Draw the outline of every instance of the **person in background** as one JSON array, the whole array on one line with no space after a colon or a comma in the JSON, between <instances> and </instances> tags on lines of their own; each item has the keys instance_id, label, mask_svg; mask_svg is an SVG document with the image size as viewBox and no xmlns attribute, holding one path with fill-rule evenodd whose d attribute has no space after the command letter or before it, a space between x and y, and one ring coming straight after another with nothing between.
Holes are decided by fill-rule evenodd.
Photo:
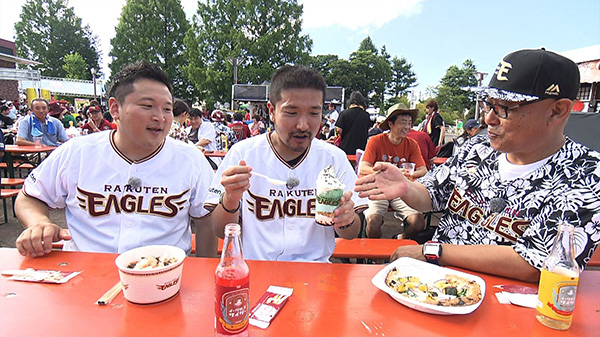
<instances>
[{"instance_id":1,"label":"person in background","mask_svg":"<svg viewBox=\"0 0 600 337\"><path fill-rule=\"evenodd\" d=\"M335 126L337 119L339 116L339 112L336 106L337 103L339 103L336 99L332 100L328 103L328 109L324 117L327 122L328 123L331 130L335 130Z\"/></svg>"},{"instance_id":2,"label":"person in background","mask_svg":"<svg viewBox=\"0 0 600 337\"><path fill-rule=\"evenodd\" d=\"M250 132L249 128L247 124L243 122L244 116L244 114L239 112L235 112L233 117L234 121L233 123L229 124L229 127L235 132L236 136L236 138L240 141L250 137Z\"/></svg>"},{"instance_id":3,"label":"person in background","mask_svg":"<svg viewBox=\"0 0 600 337\"><path fill-rule=\"evenodd\" d=\"M372 124L369 113L365 110L367 106L367 101L359 91L352 92L348 101L348 108L341 112L335 124L336 131L338 135L341 135L341 141L340 148L345 151L346 154L356 154L356 150L359 149L364 150L367 142L369 128Z\"/></svg>"},{"instance_id":4,"label":"person in background","mask_svg":"<svg viewBox=\"0 0 600 337\"><path fill-rule=\"evenodd\" d=\"M320 171L331 164L342 181L350 190L357 178L344 152L332 145L314 138L321 126L323 103L326 86L324 78L316 71L307 67L285 65L277 70L271 80L268 109L276 130L238 142L226 155L213 180L205 206L212 207L212 222L215 233L222 237L224 226L228 223L242 223L244 258L255 260L303 261L328 262L335 245L335 234L348 239L356 237L360 233L361 223L358 213L366 206L366 200L357 198L348 190L344 193L331 226L321 226L315 222L315 184ZM296 177L295 183L287 186L274 186L262 178L252 175L253 171L266 174L273 178L285 180Z\"/></svg>"},{"instance_id":5,"label":"person in background","mask_svg":"<svg viewBox=\"0 0 600 337\"><path fill-rule=\"evenodd\" d=\"M418 143L421 153L426 165L428 171L431 169L432 159L436 156L437 152L436 148L433 143L431 139L427 133L422 131L417 131L411 128L408 133L407 137L413 139Z\"/></svg>"},{"instance_id":6,"label":"person in background","mask_svg":"<svg viewBox=\"0 0 600 337\"><path fill-rule=\"evenodd\" d=\"M474 137L479 136L485 137L487 134L487 130L482 128L481 123L477 120L473 119L469 119L464 125L464 132L454 140L453 155L456 155L459 151L461 146L465 145L465 142Z\"/></svg>"},{"instance_id":7,"label":"person in background","mask_svg":"<svg viewBox=\"0 0 600 337\"><path fill-rule=\"evenodd\" d=\"M42 137L42 144L49 146L57 146L69 139L61 121L48 115L49 107L49 103L44 99L40 98L36 98L31 101L31 104L33 113L21 120L18 127L17 138L17 145L28 146L34 146L33 137Z\"/></svg>"},{"instance_id":8,"label":"person in background","mask_svg":"<svg viewBox=\"0 0 600 337\"><path fill-rule=\"evenodd\" d=\"M368 134L368 138L379 134L383 132L383 131L381 128L381 123L387 118L384 116L378 115L376 118L374 125L369 129Z\"/></svg>"},{"instance_id":9,"label":"person in background","mask_svg":"<svg viewBox=\"0 0 600 337\"><path fill-rule=\"evenodd\" d=\"M209 121L205 122L202 117L202 113L198 108L193 108L189 114L190 125L187 129L188 138L190 141L204 152L214 152L217 148L215 141L216 135L215 130L213 124Z\"/></svg>"},{"instance_id":10,"label":"person in background","mask_svg":"<svg viewBox=\"0 0 600 337\"><path fill-rule=\"evenodd\" d=\"M378 201L400 196L410 206L421 211L444 211L434 237L434 241L421 246L398 247L391 259L407 256L417 259L530 282L538 282L544 260L550 252L559 224L566 223L575 226L575 258L580 269L584 269L600 242L600 154L564 136L564 129L579 91L580 77L577 64L561 55L542 49L513 51L501 60L488 86L479 90L491 108L484 118L488 128L488 137L477 137L463 145L458 153L442 165L435 167L424 177L415 182L408 181L397 168L380 162L374 168L375 174L358 179L356 190L362 196Z\"/></svg>"},{"instance_id":11,"label":"person in background","mask_svg":"<svg viewBox=\"0 0 600 337\"><path fill-rule=\"evenodd\" d=\"M259 134L263 133L267 130L266 129L263 122L262 123L260 115L256 114L254 114L252 118L253 119L253 123L249 126L251 136L255 136Z\"/></svg>"},{"instance_id":12,"label":"person in background","mask_svg":"<svg viewBox=\"0 0 600 337\"><path fill-rule=\"evenodd\" d=\"M9 113L9 109L6 105L2 105L1 107L0 105L0 123L4 129L5 128L12 127L13 124L14 126L15 120L11 118Z\"/></svg>"},{"instance_id":13,"label":"person in background","mask_svg":"<svg viewBox=\"0 0 600 337\"><path fill-rule=\"evenodd\" d=\"M219 110L214 110L211 115L211 119L215 130L215 143L218 151L226 151L231 148L232 145L238 142L235 133L227 125L226 120L225 113Z\"/></svg>"},{"instance_id":14,"label":"person in background","mask_svg":"<svg viewBox=\"0 0 600 337\"><path fill-rule=\"evenodd\" d=\"M371 137L359 165L359 173L363 175L372 174L374 165L379 162L387 162L399 167L404 163L415 163L413 174L405 173L412 178L422 177L427 172L426 165L422 157L417 141L407 137L409 131L412 127L419 111L415 109L409 109L402 103L398 103L388 109L388 116L381 124L381 129L391 131ZM382 234L383 216L390 207L399 215L405 225L404 232L397 238L404 239L412 239L426 227L423 214L407 205L400 197L386 200L369 200L368 209L364 212L367 222L366 233L369 238L381 238Z\"/></svg>"},{"instance_id":15,"label":"person in background","mask_svg":"<svg viewBox=\"0 0 600 337\"><path fill-rule=\"evenodd\" d=\"M65 239L64 250L119 253L138 247L155 244L174 245L190 253L192 233L189 220L197 221L208 213L202 205L214 173L202 153L189 144L167 137L172 120L172 88L166 74L155 65L142 61L124 67L115 75L109 94L109 109L118 125L118 129L108 132L100 132L83 137L75 137L52 152L27 178L16 200L15 208L18 219L25 229L16 241L16 247L23 256L39 257L51 253L52 243ZM209 225L196 226L197 255L216 256L216 238ZM52 209L65 208L67 229L61 228L50 219L48 210ZM34 114L41 102L33 100Z\"/></svg>"},{"instance_id":16,"label":"person in background","mask_svg":"<svg viewBox=\"0 0 600 337\"><path fill-rule=\"evenodd\" d=\"M103 118L103 115L100 106L93 105L88 108L87 112L88 116L88 120L86 124L82 128L83 130L87 130L88 133L101 132L99 131L113 130L117 128L117 126Z\"/></svg>"},{"instance_id":17,"label":"person in background","mask_svg":"<svg viewBox=\"0 0 600 337\"><path fill-rule=\"evenodd\" d=\"M446 130L444 121L442 117L439 113L439 109L438 102L434 99L430 99L427 103L426 107L427 115L428 116L425 123L423 131L427 132L431 138L432 141L438 150L444 143L444 141Z\"/></svg>"},{"instance_id":18,"label":"person in background","mask_svg":"<svg viewBox=\"0 0 600 337\"><path fill-rule=\"evenodd\" d=\"M184 101L177 99L173 105L173 119L168 136L175 139L188 143L188 132L185 125L188 117L189 107Z\"/></svg>"},{"instance_id":19,"label":"person in background","mask_svg":"<svg viewBox=\"0 0 600 337\"><path fill-rule=\"evenodd\" d=\"M77 123L76 118L72 115L70 110L68 109L66 109L62 119L63 126L66 128L70 127L70 122L72 122L72 125L76 127L78 126Z\"/></svg>"}]
</instances>

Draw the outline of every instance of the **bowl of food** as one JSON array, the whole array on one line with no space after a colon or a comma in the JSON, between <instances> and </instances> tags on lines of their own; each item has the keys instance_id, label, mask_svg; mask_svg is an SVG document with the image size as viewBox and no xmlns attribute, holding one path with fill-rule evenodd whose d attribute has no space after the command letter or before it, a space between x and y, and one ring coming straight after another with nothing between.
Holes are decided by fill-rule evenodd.
<instances>
[{"instance_id":1,"label":"bowl of food","mask_svg":"<svg viewBox=\"0 0 600 337\"><path fill-rule=\"evenodd\" d=\"M180 289L181 279L183 264L186 254L184 250L178 247L166 245L152 245L132 249L121 254L116 258L115 262L118 268L121 282L125 298L130 302L138 304L150 304L165 301L177 295Z\"/></svg>"}]
</instances>

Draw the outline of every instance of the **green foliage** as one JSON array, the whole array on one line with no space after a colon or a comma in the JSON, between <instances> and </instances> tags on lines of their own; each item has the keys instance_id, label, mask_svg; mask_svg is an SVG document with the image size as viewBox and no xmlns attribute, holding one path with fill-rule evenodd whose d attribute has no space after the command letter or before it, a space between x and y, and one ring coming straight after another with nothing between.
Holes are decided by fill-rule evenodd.
<instances>
[{"instance_id":1,"label":"green foliage","mask_svg":"<svg viewBox=\"0 0 600 337\"><path fill-rule=\"evenodd\" d=\"M473 62L467 58L460 68L455 65L450 66L441 81L437 89L437 100L440 107L440 113L446 121L454 123L454 119L464 119L464 109L473 109L475 104L475 94L461 89L461 87L477 85L476 73L477 69Z\"/></svg>"},{"instance_id":2,"label":"green foliage","mask_svg":"<svg viewBox=\"0 0 600 337\"><path fill-rule=\"evenodd\" d=\"M408 89L413 87L417 85L416 75L412 70L412 64L407 61L406 58L402 57L400 58L394 57L391 62L392 79L391 79L389 87L389 92L393 97L401 96L406 94Z\"/></svg>"},{"instance_id":3,"label":"green foliage","mask_svg":"<svg viewBox=\"0 0 600 337\"><path fill-rule=\"evenodd\" d=\"M190 25L185 16L180 0L128 0L122 10L120 20L116 28L116 35L111 41L112 48L109 54L113 59L109 66L112 74L116 74L125 65L144 59L160 66L169 76L173 84L175 97L190 98L193 94L193 88L188 83L184 70L187 60L184 56L184 39Z\"/></svg>"},{"instance_id":4,"label":"green foliage","mask_svg":"<svg viewBox=\"0 0 600 337\"><path fill-rule=\"evenodd\" d=\"M77 52L71 54L65 55L64 59L64 63L62 67L65 72L65 77L72 79L86 79L88 74L87 67L85 61L81 55Z\"/></svg>"},{"instance_id":5,"label":"green foliage","mask_svg":"<svg viewBox=\"0 0 600 337\"><path fill-rule=\"evenodd\" d=\"M67 0L29 0L23 6L19 21L15 23L16 41L19 56L42 63L38 66L30 66L34 69L40 69L43 76L65 77L67 73L63 66L65 62L65 55L79 53L84 61L86 68L86 73L78 75L87 79L93 78L88 69L94 68L99 69L99 58L98 37L93 35L88 25L82 28L82 20L74 14L73 8L68 6Z\"/></svg>"},{"instance_id":6,"label":"green foliage","mask_svg":"<svg viewBox=\"0 0 600 337\"><path fill-rule=\"evenodd\" d=\"M198 2L198 10L191 27L185 38L187 66L185 67L187 76L199 91L199 98L211 102L215 101L226 102L231 99L231 87L233 83L233 66L231 61L235 58L244 58L238 68L238 83L246 83L259 84L269 80L274 70L285 64L291 63L306 64L310 63L309 53L312 46L312 40L307 36L301 34L302 5L298 5L297 0L251 0L243 1L209 0L205 2Z\"/></svg>"}]
</instances>

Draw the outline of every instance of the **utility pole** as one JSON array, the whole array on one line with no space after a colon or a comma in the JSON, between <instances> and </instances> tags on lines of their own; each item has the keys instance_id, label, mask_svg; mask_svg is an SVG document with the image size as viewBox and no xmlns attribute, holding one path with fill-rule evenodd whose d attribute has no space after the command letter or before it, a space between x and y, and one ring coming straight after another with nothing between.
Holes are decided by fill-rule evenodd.
<instances>
[{"instance_id":1,"label":"utility pole","mask_svg":"<svg viewBox=\"0 0 600 337\"><path fill-rule=\"evenodd\" d=\"M237 77L238 66L242 64L245 60L245 58L241 57L235 57L231 58L228 58L228 60L233 66L233 84L237 84L238 82L238 75Z\"/></svg>"},{"instance_id":2,"label":"utility pole","mask_svg":"<svg viewBox=\"0 0 600 337\"><path fill-rule=\"evenodd\" d=\"M489 74L484 72L478 72L478 71L474 73L477 75L478 85L479 88L480 86L481 88L483 79ZM479 104L480 98L479 94L477 94L475 112L475 120L479 120Z\"/></svg>"},{"instance_id":3,"label":"utility pole","mask_svg":"<svg viewBox=\"0 0 600 337\"><path fill-rule=\"evenodd\" d=\"M95 68L91 68L90 71L93 77L93 82L94 96L94 100L98 99L97 98L96 83L96 70Z\"/></svg>"}]
</instances>

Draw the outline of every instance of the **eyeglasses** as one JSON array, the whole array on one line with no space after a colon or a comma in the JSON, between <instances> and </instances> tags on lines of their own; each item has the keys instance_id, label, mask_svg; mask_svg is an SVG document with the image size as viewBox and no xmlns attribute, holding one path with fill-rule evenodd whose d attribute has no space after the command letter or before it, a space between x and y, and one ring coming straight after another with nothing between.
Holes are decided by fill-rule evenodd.
<instances>
[{"instance_id":1,"label":"eyeglasses","mask_svg":"<svg viewBox=\"0 0 600 337\"><path fill-rule=\"evenodd\" d=\"M504 119L508 118L508 114L509 110L513 110L527 105L539 102L545 99L539 98L531 101L527 101L510 107L503 105L490 103L489 101L485 100L482 102L489 108L494 111L495 115L502 119Z\"/></svg>"}]
</instances>

